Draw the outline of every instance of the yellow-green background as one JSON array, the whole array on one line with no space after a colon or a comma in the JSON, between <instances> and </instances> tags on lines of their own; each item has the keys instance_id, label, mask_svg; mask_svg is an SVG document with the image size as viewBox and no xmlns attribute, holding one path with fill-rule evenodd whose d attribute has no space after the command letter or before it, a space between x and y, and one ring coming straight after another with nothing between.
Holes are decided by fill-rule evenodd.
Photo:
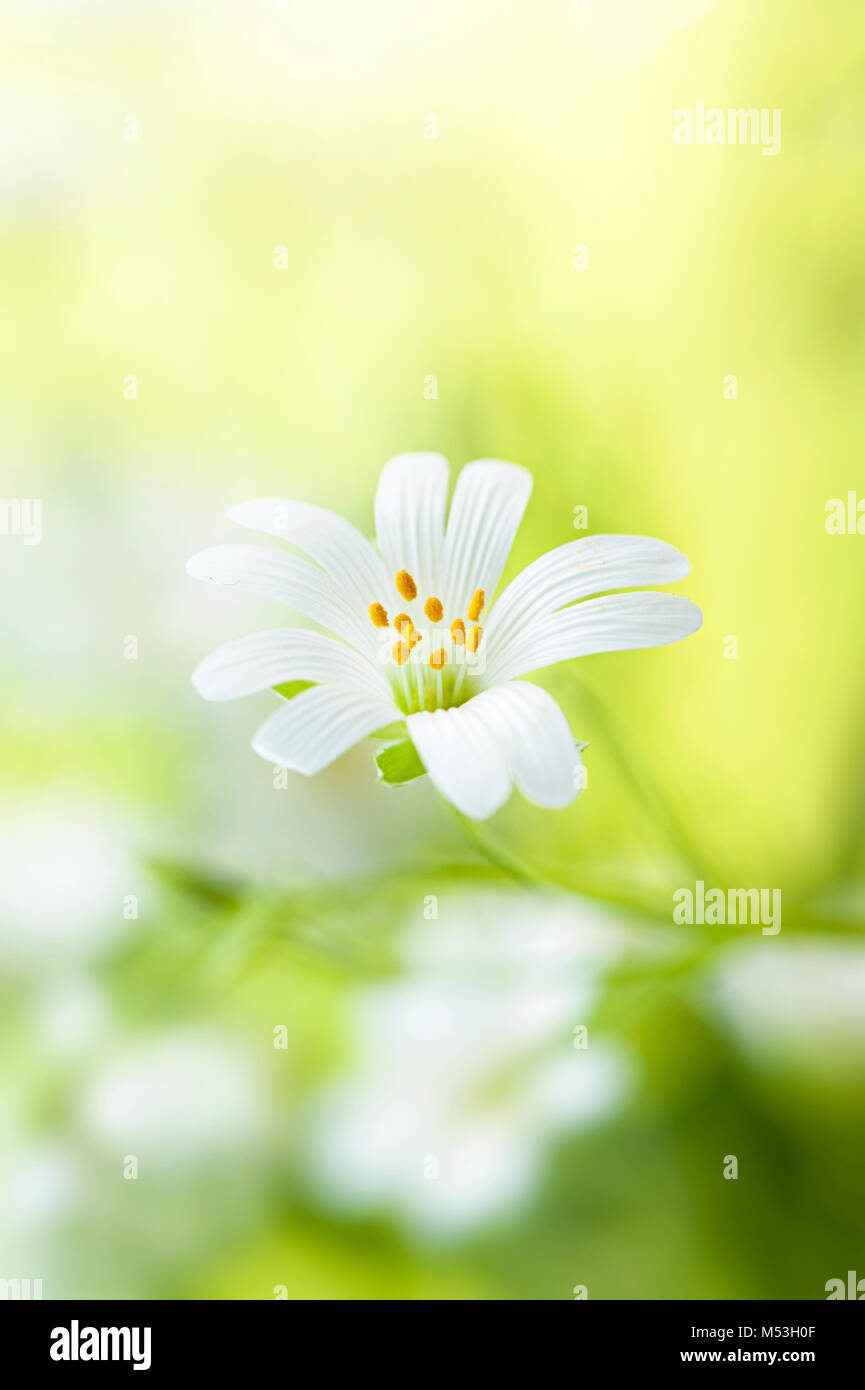
<instances>
[{"instance_id":1,"label":"yellow-green background","mask_svg":"<svg viewBox=\"0 0 865 1390\"><path fill-rule=\"evenodd\" d=\"M50 1295L568 1298L586 1280L592 1297L820 1297L827 1279L861 1265L865 1028L834 1036L830 975L811 972L815 1010L770 1059L732 1037L698 1003L700 966L611 986L607 1029L640 1056L640 1082L626 1110L591 1136L559 1136L528 1199L442 1248L405 1228L393 1212L337 1217L310 1197L297 1152L306 1097L350 1065L345 1012L376 971L391 972L400 925L459 874L491 873L423 782L396 793L376 787L367 743L316 779L275 789L248 740L273 703L205 705L187 678L215 644L282 620L272 605L195 585L186 556L212 543L246 539L223 516L232 503L254 496L294 496L335 508L371 530L372 494L387 457L411 449L516 460L534 473L535 492L507 571L575 536L572 510L588 507L590 529L661 536L684 551L693 571L681 587L705 612L698 636L670 650L599 656L541 677L589 745L587 792L565 813L535 811L516 798L490 826L495 842L559 880L635 909L648 934L669 925L671 891L702 876L727 886L781 887L789 935L843 939L854 979L863 907L863 537L827 534L825 504L857 487L863 493L865 23L858 3L9 4L0 20L0 445L3 495L43 498L45 536L38 547L4 536L1 831L17 878L1 936L5 996L0 1107L7 1176L47 1150L80 1174L71 1199L33 1225L14 1220L0 1276L44 1274ZM143 1195L82 1120L94 1074L135 1040L195 1023L260 1054L274 1136L243 1162L213 1161ZM673 110L706 105L782 108L784 145L776 158L754 147L679 147L672 140ZM83 979L110 1013L92 1053L60 1056L45 1041L45 989L60 1001ZM738 1185L719 1180L721 1156L747 1154ZM290 1062L271 1045L274 1025L291 1020ZM141 899L138 921L122 920L122 897ZM139 377L139 400L123 396L124 377ZM124 660L123 638L138 637L139 658ZM723 379L738 377L738 400L725 400Z\"/></svg>"}]
</instances>

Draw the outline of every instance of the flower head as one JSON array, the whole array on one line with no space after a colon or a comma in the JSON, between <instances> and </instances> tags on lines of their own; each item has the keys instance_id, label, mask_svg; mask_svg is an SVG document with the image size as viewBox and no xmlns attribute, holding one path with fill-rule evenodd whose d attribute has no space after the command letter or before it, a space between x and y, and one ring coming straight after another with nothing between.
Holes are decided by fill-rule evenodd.
<instances>
[{"instance_id":1,"label":"flower head","mask_svg":"<svg viewBox=\"0 0 865 1390\"><path fill-rule=\"evenodd\" d=\"M272 500L246 502L228 511L233 521L287 541L296 551L228 544L200 552L187 565L192 576L278 600L314 621L325 632L280 627L226 644L199 663L192 680L205 699L224 700L299 681L305 687L266 721L253 738L253 749L270 761L309 775L322 769L363 738L404 720L405 734L437 789L469 817L484 819L505 803L515 783L530 802L560 808L572 802L582 783L580 749L559 706L545 690L519 678L549 665L590 653L665 645L689 636L702 623L699 608L684 598L656 591L618 592L680 580L689 572L685 556L661 541L629 535L594 536L568 542L535 560L493 598L529 498L533 481L527 469L497 460L477 460L461 469L448 511L448 463L438 454L404 454L389 461L382 474L375 499L376 547L344 518L308 503Z\"/></svg>"}]
</instances>

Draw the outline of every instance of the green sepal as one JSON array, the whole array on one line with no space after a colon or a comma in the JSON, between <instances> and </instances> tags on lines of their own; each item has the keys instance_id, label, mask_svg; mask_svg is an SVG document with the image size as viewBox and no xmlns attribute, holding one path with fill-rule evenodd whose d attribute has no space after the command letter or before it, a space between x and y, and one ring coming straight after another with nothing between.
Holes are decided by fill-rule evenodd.
<instances>
[{"instance_id":1,"label":"green sepal","mask_svg":"<svg viewBox=\"0 0 865 1390\"><path fill-rule=\"evenodd\" d=\"M373 732L369 737L390 742L403 740L407 737L406 732L406 725L404 720L397 720Z\"/></svg>"},{"instance_id":2,"label":"green sepal","mask_svg":"<svg viewBox=\"0 0 865 1390\"><path fill-rule=\"evenodd\" d=\"M388 785L396 786L403 785L424 775L426 770L410 738L404 738L384 746L375 757L379 781Z\"/></svg>"},{"instance_id":3,"label":"green sepal","mask_svg":"<svg viewBox=\"0 0 865 1390\"><path fill-rule=\"evenodd\" d=\"M304 680L295 680L276 685L272 687L274 691L287 701L292 699L307 689L311 688L316 682Z\"/></svg>"}]
</instances>

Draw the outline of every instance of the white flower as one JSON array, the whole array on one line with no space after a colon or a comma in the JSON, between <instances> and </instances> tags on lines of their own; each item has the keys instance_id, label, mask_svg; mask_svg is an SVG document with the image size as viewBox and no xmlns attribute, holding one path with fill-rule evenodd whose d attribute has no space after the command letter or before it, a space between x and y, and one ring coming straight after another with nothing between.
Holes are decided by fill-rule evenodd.
<instances>
[{"instance_id":1,"label":"white flower","mask_svg":"<svg viewBox=\"0 0 865 1390\"><path fill-rule=\"evenodd\" d=\"M684 556L664 542L638 536L604 535L571 541L535 560L491 602L531 493L532 477L523 467L495 460L475 460L460 471L447 517L448 463L440 454L404 454L389 461L382 474L374 503L378 548L340 516L304 502L255 500L229 510L231 520L287 541L304 554L246 545L225 545L201 552L187 564L193 577L282 601L333 634L287 628L266 631L225 645L201 662L192 678L203 697L223 701L294 681L313 684L286 702L256 733L252 747L269 761L309 775L324 768L362 738L401 721L435 787L468 817L486 819L506 801L515 783L530 802L560 808L572 802L580 787L580 750L558 705L545 690L517 678L552 664L591 653L662 645L681 640L701 626L701 611L686 598L648 591L591 596L680 580L690 568Z\"/></svg>"},{"instance_id":2,"label":"white flower","mask_svg":"<svg viewBox=\"0 0 865 1390\"><path fill-rule=\"evenodd\" d=\"M857 940L823 940L813 935L794 939L763 939L727 947L706 973L700 995L704 1007L725 1025L755 1062L766 1070L825 1080L861 1076L865 1070L865 952Z\"/></svg>"},{"instance_id":3,"label":"white flower","mask_svg":"<svg viewBox=\"0 0 865 1390\"><path fill-rule=\"evenodd\" d=\"M209 1030L183 1029L143 1039L112 1056L95 1075L82 1102L84 1126L92 1136L117 1152L135 1154L155 1170L180 1172L211 1159L231 1159L254 1151L264 1133L266 1116L259 1074L246 1052Z\"/></svg>"},{"instance_id":4,"label":"white flower","mask_svg":"<svg viewBox=\"0 0 865 1390\"><path fill-rule=\"evenodd\" d=\"M438 921L410 921L400 954L408 966L405 977L367 987L353 997L351 1008L352 1064L319 1095L309 1129L308 1161L315 1188L328 1205L347 1210L392 1210L414 1232L441 1240L456 1237L524 1204L540 1180L547 1152L560 1136L580 1133L607 1119L626 1101L635 1075L630 1057L611 1040L591 1036L588 1048L575 1047L574 1029L589 1022L605 978L632 945L629 932L613 913L587 902L533 891L472 890L442 897Z\"/></svg>"},{"instance_id":5,"label":"white flower","mask_svg":"<svg viewBox=\"0 0 865 1390\"><path fill-rule=\"evenodd\" d=\"M0 803L0 881L3 885L3 912L0 921L0 962L26 966L36 964L40 969L99 951L128 925L122 917L123 898L135 881L130 862L116 832L117 808L110 800L97 799L77 782L56 784L52 792Z\"/></svg>"}]
</instances>

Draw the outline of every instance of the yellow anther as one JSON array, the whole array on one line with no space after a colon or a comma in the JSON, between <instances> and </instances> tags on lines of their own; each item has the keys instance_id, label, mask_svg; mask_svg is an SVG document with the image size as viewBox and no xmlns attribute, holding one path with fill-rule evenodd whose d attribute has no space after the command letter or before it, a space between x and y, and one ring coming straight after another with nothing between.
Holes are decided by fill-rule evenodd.
<instances>
[{"instance_id":1,"label":"yellow anther","mask_svg":"<svg viewBox=\"0 0 865 1390\"><path fill-rule=\"evenodd\" d=\"M450 629L453 642L458 646L464 646L466 641L465 622L460 618L458 618L451 624Z\"/></svg>"},{"instance_id":2,"label":"yellow anther","mask_svg":"<svg viewBox=\"0 0 865 1390\"><path fill-rule=\"evenodd\" d=\"M395 577L395 584L399 593L405 600L410 602L417 597L417 586L412 576L405 570L400 570Z\"/></svg>"},{"instance_id":3,"label":"yellow anther","mask_svg":"<svg viewBox=\"0 0 865 1390\"><path fill-rule=\"evenodd\" d=\"M448 661L448 657L446 649L442 648L430 655L429 664L434 670L441 670Z\"/></svg>"},{"instance_id":4,"label":"yellow anther","mask_svg":"<svg viewBox=\"0 0 865 1390\"><path fill-rule=\"evenodd\" d=\"M424 607L425 616L433 623L439 623L443 616L443 606L441 600L437 597L431 596L426 601Z\"/></svg>"},{"instance_id":5,"label":"yellow anther","mask_svg":"<svg viewBox=\"0 0 865 1390\"><path fill-rule=\"evenodd\" d=\"M407 614L403 613L395 616L393 626L403 639L409 639L414 629L414 625L411 617Z\"/></svg>"},{"instance_id":6,"label":"yellow anther","mask_svg":"<svg viewBox=\"0 0 865 1390\"><path fill-rule=\"evenodd\" d=\"M407 642L401 641L394 644L392 651L393 660L400 666L404 665L408 661L410 653L410 648Z\"/></svg>"},{"instance_id":7,"label":"yellow anther","mask_svg":"<svg viewBox=\"0 0 865 1390\"><path fill-rule=\"evenodd\" d=\"M466 642L467 650L472 653L476 652L483 635L483 628L479 625L472 628L466 636Z\"/></svg>"},{"instance_id":8,"label":"yellow anther","mask_svg":"<svg viewBox=\"0 0 865 1390\"><path fill-rule=\"evenodd\" d=\"M474 594L468 609L468 617L470 621L477 622L485 605L485 591L482 589L477 589Z\"/></svg>"},{"instance_id":9,"label":"yellow anther","mask_svg":"<svg viewBox=\"0 0 865 1390\"><path fill-rule=\"evenodd\" d=\"M381 603L376 602L369 605L369 615L373 625L377 628L385 628L388 624L388 614L384 607Z\"/></svg>"},{"instance_id":10,"label":"yellow anther","mask_svg":"<svg viewBox=\"0 0 865 1390\"><path fill-rule=\"evenodd\" d=\"M413 650L415 646L423 640L423 634L414 629L409 635L408 639L410 650Z\"/></svg>"}]
</instances>

